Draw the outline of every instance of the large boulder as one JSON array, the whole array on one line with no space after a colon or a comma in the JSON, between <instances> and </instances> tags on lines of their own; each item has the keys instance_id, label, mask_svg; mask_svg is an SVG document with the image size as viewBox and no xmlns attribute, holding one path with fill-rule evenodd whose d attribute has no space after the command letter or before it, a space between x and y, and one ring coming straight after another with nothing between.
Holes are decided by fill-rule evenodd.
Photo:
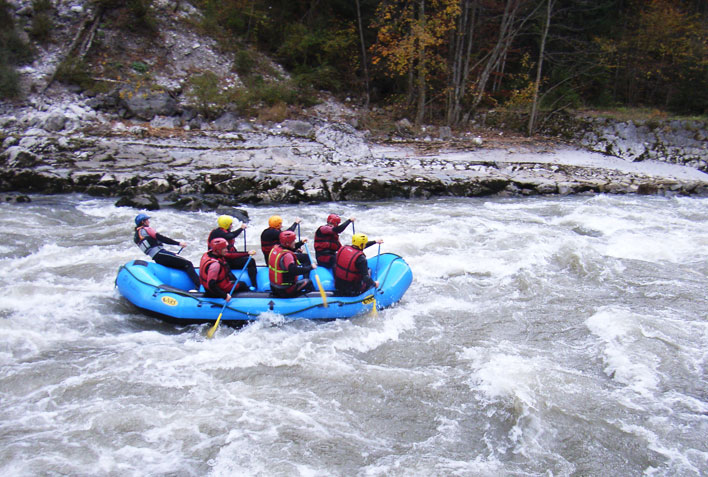
<instances>
[{"instance_id":1,"label":"large boulder","mask_svg":"<svg viewBox=\"0 0 708 477\"><path fill-rule=\"evenodd\" d=\"M127 115L136 117L148 121L152 120L156 115L165 116L174 116L177 112L177 101L164 91L152 91L146 88L132 89L134 88L124 88L120 93L121 100L120 104L127 110Z\"/></svg>"},{"instance_id":2,"label":"large boulder","mask_svg":"<svg viewBox=\"0 0 708 477\"><path fill-rule=\"evenodd\" d=\"M156 210L160 209L159 202L155 196L148 194L140 194L138 195L121 197L115 204L116 207L130 207L147 210Z\"/></svg>"}]
</instances>

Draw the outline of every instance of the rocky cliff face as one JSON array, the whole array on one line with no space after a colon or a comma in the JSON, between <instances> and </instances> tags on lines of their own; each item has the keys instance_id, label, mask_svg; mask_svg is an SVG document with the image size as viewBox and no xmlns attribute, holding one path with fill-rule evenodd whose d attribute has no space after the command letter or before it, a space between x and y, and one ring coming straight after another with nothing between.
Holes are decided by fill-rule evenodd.
<instances>
[{"instance_id":1,"label":"rocky cliff face","mask_svg":"<svg viewBox=\"0 0 708 477\"><path fill-rule=\"evenodd\" d=\"M237 204L449 196L563 194L586 192L673 194L708 194L708 176L695 169L706 170L706 124L634 125L588 120L563 122L577 147L543 139L530 140L487 129L454 133L448 128L427 127L421 134L403 123L384 142L372 140L372 132L356 128L361 111L321 94L322 103L302 111L297 119L259 121L228 112L215 119L201 116L190 90L190 77L211 70L225 88L241 83L230 54L221 51L215 41L198 34L193 21L199 13L187 2L153 1L154 32L149 35L131 34L120 28L118 13L98 10L95 2L56 2L54 42L40 48L38 60L22 70L25 100L0 104L1 151L0 191L51 193L81 192L93 195L120 197L119 204L148 208L170 205L187 209L208 209ZM107 88L101 93L56 81L56 67L72 55L86 59L93 77ZM31 2L19 1L14 4L17 17L31 17ZM646 166L657 161L689 166L669 170ZM580 147L603 153L581 152Z\"/></svg>"}]
</instances>

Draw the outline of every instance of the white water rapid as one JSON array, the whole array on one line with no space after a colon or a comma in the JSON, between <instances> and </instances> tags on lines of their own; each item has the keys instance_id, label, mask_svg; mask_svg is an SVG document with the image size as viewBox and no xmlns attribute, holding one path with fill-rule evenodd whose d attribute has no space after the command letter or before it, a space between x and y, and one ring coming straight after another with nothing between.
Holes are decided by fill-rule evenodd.
<instances>
[{"instance_id":1,"label":"white water rapid","mask_svg":"<svg viewBox=\"0 0 708 477\"><path fill-rule=\"evenodd\" d=\"M447 199L249 208L248 247L254 249L270 214L282 214L286 226L300 215L303 235L309 238L330 212L356 217L356 231L384 240L382 251L400 254L412 267L415 280L400 304L377 315L325 323L289 322L273 315L240 330L221 327L213 340L204 339L207 326L180 328L137 313L113 288L118 266L132 259L145 258L131 240L134 209L114 207L112 200L75 196L35 196L29 204L0 203L0 476L363 476L707 475L708 467L708 199L597 195L569 197ZM216 225L216 214L160 210L150 214L157 232L191 243L181 254L198 264L208 232Z\"/></svg>"}]
</instances>

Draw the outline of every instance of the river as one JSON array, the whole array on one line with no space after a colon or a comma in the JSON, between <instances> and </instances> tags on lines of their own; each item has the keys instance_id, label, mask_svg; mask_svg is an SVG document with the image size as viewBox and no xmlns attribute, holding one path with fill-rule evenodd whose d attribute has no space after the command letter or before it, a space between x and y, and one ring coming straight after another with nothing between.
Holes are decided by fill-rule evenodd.
<instances>
[{"instance_id":1,"label":"river","mask_svg":"<svg viewBox=\"0 0 708 477\"><path fill-rule=\"evenodd\" d=\"M330 212L356 217L356 231L384 240L381 251L401 254L412 267L415 281L399 305L370 316L324 323L288 322L274 315L239 330L221 327L212 341L204 337L207 326L180 328L137 313L119 295L113 284L119 265L142 256L131 240L134 209L113 207L113 200L71 196L33 196L31 204L0 204L0 284L0 474L7 476L61 475L122 476L291 476L704 475L708 473L708 298L708 198L591 195L570 197L445 199L249 208L248 248L254 248L270 214L280 213L286 226L300 215L303 236L310 236ZM198 264L207 234L216 224L215 213L162 210L150 213L157 232L191 243L181 254Z\"/></svg>"}]
</instances>

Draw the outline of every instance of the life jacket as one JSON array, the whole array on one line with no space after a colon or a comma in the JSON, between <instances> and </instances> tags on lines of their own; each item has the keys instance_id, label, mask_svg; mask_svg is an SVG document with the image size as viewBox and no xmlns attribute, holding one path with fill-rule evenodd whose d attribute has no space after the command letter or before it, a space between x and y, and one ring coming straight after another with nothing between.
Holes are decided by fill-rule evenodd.
<instances>
[{"instance_id":1,"label":"life jacket","mask_svg":"<svg viewBox=\"0 0 708 477\"><path fill-rule=\"evenodd\" d=\"M333 254L342 247L339 238L339 234L333 232L334 227L327 225L323 226L320 226L315 233L314 246L316 252L328 254ZM332 234L325 234L320 230L324 227L328 227L332 230Z\"/></svg>"},{"instance_id":2,"label":"life jacket","mask_svg":"<svg viewBox=\"0 0 708 477\"><path fill-rule=\"evenodd\" d=\"M156 233L152 228L144 226L139 226L135 228L134 241L141 250L152 258L163 248L161 242L156 237Z\"/></svg>"},{"instance_id":3,"label":"life jacket","mask_svg":"<svg viewBox=\"0 0 708 477\"><path fill-rule=\"evenodd\" d=\"M279 238L280 230L273 228L267 228L261 235L261 249L265 257L268 257L270 252L273 248L273 247L279 243ZM265 233L271 230L277 231L277 233Z\"/></svg>"},{"instance_id":4,"label":"life jacket","mask_svg":"<svg viewBox=\"0 0 708 477\"><path fill-rule=\"evenodd\" d=\"M216 263L220 268L217 277L217 286L226 293L230 293L233 286L233 284L228 278L228 269L223 259L217 258L205 253L202 257L200 262L199 273L200 281L205 290L209 290L208 271L209 267L214 265Z\"/></svg>"},{"instance_id":5,"label":"life jacket","mask_svg":"<svg viewBox=\"0 0 708 477\"><path fill-rule=\"evenodd\" d=\"M294 283L296 277L289 273L288 268L292 263L300 265L294 252L284 248L279 245L275 245L271 251L268 259L269 275L270 283L276 285L289 286Z\"/></svg>"},{"instance_id":6,"label":"life jacket","mask_svg":"<svg viewBox=\"0 0 708 477\"><path fill-rule=\"evenodd\" d=\"M359 282L364 278L360 272L356 267L355 263L359 256L363 255L363 252L352 246L347 245L341 248L336 255L336 264L334 270L334 274L335 278L348 282Z\"/></svg>"}]
</instances>

